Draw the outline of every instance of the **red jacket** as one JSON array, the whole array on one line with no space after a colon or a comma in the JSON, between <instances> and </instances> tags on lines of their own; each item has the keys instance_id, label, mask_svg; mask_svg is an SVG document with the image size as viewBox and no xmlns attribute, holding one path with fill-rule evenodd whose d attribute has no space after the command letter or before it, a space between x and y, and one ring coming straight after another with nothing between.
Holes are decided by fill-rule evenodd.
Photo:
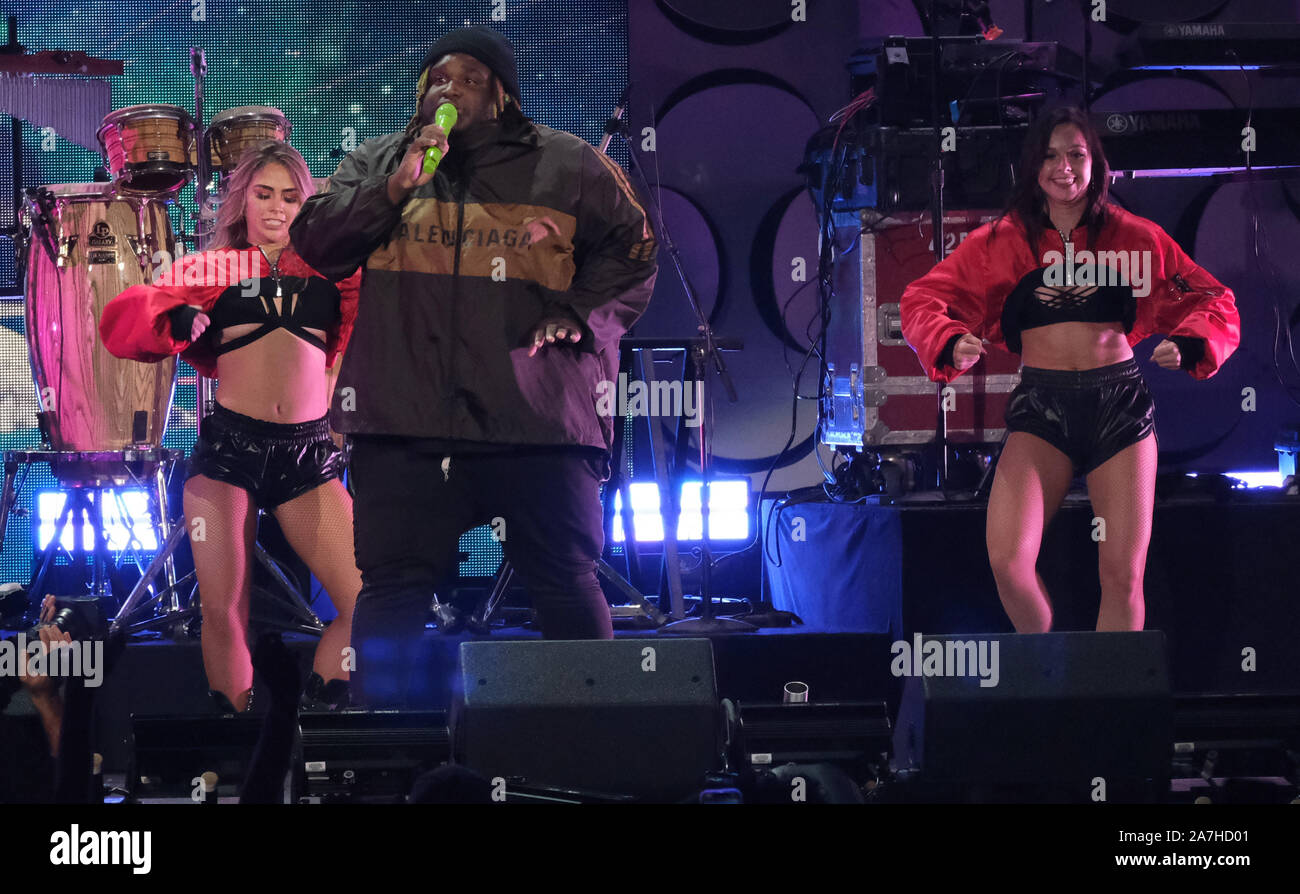
<instances>
[{"instance_id":1,"label":"red jacket","mask_svg":"<svg viewBox=\"0 0 1300 894\"><path fill-rule=\"evenodd\" d=\"M1003 310L1008 296L1026 275L1044 266L1043 253L1064 250L1060 235L1048 226L1037 251L1031 251L1025 229L1015 214L973 230L946 259L906 288L901 300L902 332L933 381L950 382L961 374L951 365L938 366L939 356L952 336L968 332L996 344L1007 344L1003 329ZM1205 341L1205 354L1190 374L1200 380L1214 375L1240 342L1240 321L1233 292L1192 261L1163 229L1154 223L1111 204L1095 245L1089 244L1086 225L1069 234L1076 251L1147 251L1151 252L1150 293L1137 299L1132 326L1126 329L1130 346L1156 333L1197 337ZM1010 349L1018 351L1018 338Z\"/></svg>"},{"instance_id":2,"label":"red jacket","mask_svg":"<svg viewBox=\"0 0 1300 894\"><path fill-rule=\"evenodd\" d=\"M217 372L217 358L206 331L196 343L172 338L169 312L183 305L198 305L204 313L210 313L222 293L247 277L256 278L271 274L257 249L227 249L183 255L151 285L136 285L125 290L106 305L98 326L106 349L116 357L154 363L178 353L201 374L213 379ZM341 296L339 321L327 331L325 366L328 370L345 350L356 316L361 271L336 284ZM277 262L280 276L322 279L291 247L286 247Z\"/></svg>"}]
</instances>

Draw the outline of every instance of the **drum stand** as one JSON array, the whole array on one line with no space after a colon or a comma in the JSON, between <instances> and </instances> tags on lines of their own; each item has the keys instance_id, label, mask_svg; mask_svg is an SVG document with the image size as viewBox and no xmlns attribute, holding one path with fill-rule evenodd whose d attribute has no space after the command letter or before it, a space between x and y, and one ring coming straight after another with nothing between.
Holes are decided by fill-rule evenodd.
<instances>
[{"instance_id":1,"label":"drum stand","mask_svg":"<svg viewBox=\"0 0 1300 894\"><path fill-rule=\"evenodd\" d=\"M46 580L58 553L63 550L77 566L85 566L87 553L78 527L89 526L93 537L91 552L91 594L97 598L111 598L111 574L117 567L107 542L103 511L106 491L118 491L127 480L146 492L151 525L159 543L168 538L171 532L165 511L167 475L180 452L148 446L117 451L78 452L40 449L36 450L5 451L3 492L0 496L0 548L9 517L33 463L48 463L56 478L63 472L78 482L61 487L67 498L55 524L52 538L44 551L40 566L32 578L30 589L39 599L44 597ZM121 497L116 496L118 514L129 531L129 540L122 552L129 550L138 568L141 563L140 553L145 548L134 533L135 525ZM174 567L169 556L159 567L171 588L177 586ZM69 525L74 526L73 546L70 551L61 549L62 537ZM20 466L23 470L22 479L17 478Z\"/></svg>"},{"instance_id":2,"label":"drum stand","mask_svg":"<svg viewBox=\"0 0 1300 894\"><path fill-rule=\"evenodd\" d=\"M148 447L100 452L40 450L4 451L4 485L0 497L0 549L7 524L32 463L48 463L57 476L60 467L76 466L78 478L89 482L60 488L68 495L28 591L39 601L44 597L47 578L59 552L68 553L74 565L83 568L89 557L91 568L90 594L97 598L112 598L112 574L119 566L108 543L104 521L105 492L119 490L125 480L146 492L150 524L160 548L125 601L109 628L112 633L164 632L178 638L190 635L192 622L201 618L195 576L192 572L177 580L173 555L188 531L183 519L170 521L167 511L166 481L181 451ZM287 577L260 545L255 545L255 557L277 586L268 606L265 600L253 600L252 622L290 631L319 635L324 625L292 586ZM116 508L131 537L122 552L129 550L137 567L141 567L144 546L134 534L135 524L119 496ZM74 531L72 550L63 550L61 538L71 524ZM94 541L88 555L79 528L89 526ZM80 470L89 467L97 472L82 474ZM268 592L254 587L254 595Z\"/></svg>"},{"instance_id":3,"label":"drum stand","mask_svg":"<svg viewBox=\"0 0 1300 894\"><path fill-rule=\"evenodd\" d=\"M172 583L172 558L182 539L189 534L183 518L171 530L165 543L129 595L109 628L112 633L122 631L127 635L149 631L165 632L177 639L192 635L192 623L201 620L201 608L197 597L197 581L193 572L178 582ZM276 590L270 591L254 586L250 595L250 625L320 636L324 625L296 590L285 574L259 543L254 542L254 558L271 576ZM159 574L167 575L168 585L150 592ZM180 597L181 587L193 581L183 605ZM281 611L267 610L267 601ZM258 599L259 595L268 596L270 600Z\"/></svg>"}]
</instances>

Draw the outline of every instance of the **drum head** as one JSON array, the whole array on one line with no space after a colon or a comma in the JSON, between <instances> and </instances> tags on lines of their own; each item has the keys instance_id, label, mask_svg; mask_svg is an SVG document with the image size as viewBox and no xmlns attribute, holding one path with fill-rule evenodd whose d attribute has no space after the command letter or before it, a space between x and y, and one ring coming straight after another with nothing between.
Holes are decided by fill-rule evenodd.
<instances>
[{"instance_id":1,"label":"drum head","mask_svg":"<svg viewBox=\"0 0 1300 894\"><path fill-rule=\"evenodd\" d=\"M124 107L109 113L102 121L101 132L110 125L118 124L127 121L155 118L163 118L176 120L192 131L195 127L193 119L186 109L177 106L161 104L143 104Z\"/></svg>"},{"instance_id":2,"label":"drum head","mask_svg":"<svg viewBox=\"0 0 1300 894\"><path fill-rule=\"evenodd\" d=\"M265 121L277 123L284 127L288 137L289 123L286 115L279 108L264 106L244 106L226 110L213 117L210 128L216 128L229 126L234 123L244 121Z\"/></svg>"},{"instance_id":3,"label":"drum head","mask_svg":"<svg viewBox=\"0 0 1300 894\"><path fill-rule=\"evenodd\" d=\"M102 199L106 201L111 199L113 195L113 184L104 182L97 182L93 183L55 184L42 187L57 198L70 198L85 197L89 199Z\"/></svg>"}]
</instances>

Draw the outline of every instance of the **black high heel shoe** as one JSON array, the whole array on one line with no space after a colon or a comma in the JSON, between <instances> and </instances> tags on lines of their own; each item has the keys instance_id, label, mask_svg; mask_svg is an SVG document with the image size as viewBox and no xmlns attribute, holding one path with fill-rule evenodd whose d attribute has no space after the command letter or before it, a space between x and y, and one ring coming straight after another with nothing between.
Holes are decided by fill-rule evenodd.
<instances>
[{"instance_id":1,"label":"black high heel shoe","mask_svg":"<svg viewBox=\"0 0 1300 894\"><path fill-rule=\"evenodd\" d=\"M302 697L301 704L303 710L314 711L342 711L350 706L350 686L347 680L335 679L326 683L318 673L312 672L308 678Z\"/></svg>"},{"instance_id":2,"label":"black high heel shoe","mask_svg":"<svg viewBox=\"0 0 1300 894\"><path fill-rule=\"evenodd\" d=\"M238 714L243 713L236 709L227 697L221 692L214 690L209 690L208 694L220 714ZM252 705L252 693L250 690L249 699L245 711L251 710Z\"/></svg>"}]
</instances>

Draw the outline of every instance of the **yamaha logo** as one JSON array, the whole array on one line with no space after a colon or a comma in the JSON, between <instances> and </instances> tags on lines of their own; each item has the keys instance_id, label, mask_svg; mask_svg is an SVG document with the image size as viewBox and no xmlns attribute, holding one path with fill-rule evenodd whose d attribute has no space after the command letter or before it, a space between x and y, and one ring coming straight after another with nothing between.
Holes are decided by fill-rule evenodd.
<instances>
[{"instance_id":1,"label":"yamaha logo","mask_svg":"<svg viewBox=\"0 0 1300 894\"><path fill-rule=\"evenodd\" d=\"M108 223L104 221L99 221L94 226L88 241L91 246L114 246L116 243L116 237L112 232Z\"/></svg>"},{"instance_id":2,"label":"yamaha logo","mask_svg":"<svg viewBox=\"0 0 1300 894\"><path fill-rule=\"evenodd\" d=\"M1106 126L1109 131L1114 134L1121 134L1128 130L1129 126L1129 122L1126 116L1119 114L1110 114L1106 120Z\"/></svg>"}]
</instances>

